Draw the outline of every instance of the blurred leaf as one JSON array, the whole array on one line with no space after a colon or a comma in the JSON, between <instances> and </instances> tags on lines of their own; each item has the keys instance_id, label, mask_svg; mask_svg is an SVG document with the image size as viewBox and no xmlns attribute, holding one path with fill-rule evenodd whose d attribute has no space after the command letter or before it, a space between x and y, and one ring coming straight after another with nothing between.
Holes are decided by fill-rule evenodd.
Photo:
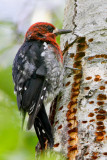
<instances>
[{"instance_id":1,"label":"blurred leaf","mask_svg":"<svg viewBox=\"0 0 107 160\"><path fill-rule=\"evenodd\" d=\"M35 158L35 147L38 141L38 140L34 131L34 130L27 132L26 130L22 131L21 130L21 117L17 107L16 102L14 102L9 94L10 93L11 93L9 88L7 89L6 90L4 86L1 91L0 89L0 140L1 144L0 151L0 160L13 160L11 159L18 160L16 159L24 160L28 160L33 159L34 156ZM3 84L5 85L4 82ZM4 90L5 92L2 91Z\"/></svg>"},{"instance_id":2,"label":"blurred leaf","mask_svg":"<svg viewBox=\"0 0 107 160\"><path fill-rule=\"evenodd\" d=\"M2 69L1 67L0 72L0 89L4 91L2 92L4 92L8 95L9 95L11 99L16 101L16 99L14 93L14 89L12 77L12 67L11 66L5 69Z\"/></svg>"},{"instance_id":3,"label":"blurred leaf","mask_svg":"<svg viewBox=\"0 0 107 160\"><path fill-rule=\"evenodd\" d=\"M12 103L12 102L8 95L7 95L1 91L0 92L0 98L1 96L0 103L0 141L2 145L2 147L0 147L0 153L2 153L2 154L7 151L12 150L14 150L16 148L18 141L19 127L20 121L18 117L17 118L17 113L15 107L15 103Z\"/></svg>"}]
</instances>

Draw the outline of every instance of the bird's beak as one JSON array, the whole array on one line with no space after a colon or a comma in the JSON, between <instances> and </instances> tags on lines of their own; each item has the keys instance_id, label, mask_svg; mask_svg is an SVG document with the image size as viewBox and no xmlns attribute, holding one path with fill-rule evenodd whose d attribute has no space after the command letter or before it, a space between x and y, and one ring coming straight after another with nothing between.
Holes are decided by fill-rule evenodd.
<instances>
[{"instance_id":1,"label":"bird's beak","mask_svg":"<svg viewBox=\"0 0 107 160\"><path fill-rule=\"evenodd\" d=\"M65 34L73 32L71 31L73 30L60 29L55 29L53 32L56 36L61 34Z\"/></svg>"}]
</instances>

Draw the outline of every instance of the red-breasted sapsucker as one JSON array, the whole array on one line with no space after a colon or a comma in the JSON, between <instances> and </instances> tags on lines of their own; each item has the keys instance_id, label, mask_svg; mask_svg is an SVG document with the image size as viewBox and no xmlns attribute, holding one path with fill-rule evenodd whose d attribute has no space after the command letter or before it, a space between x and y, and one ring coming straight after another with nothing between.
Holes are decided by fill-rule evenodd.
<instances>
[{"instance_id":1,"label":"red-breasted sapsucker","mask_svg":"<svg viewBox=\"0 0 107 160\"><path fill-rule=\"evenodd\" d=\"M63 56L61 51L57 43L56 42L56 36L60 34L70 33L72 31L70 30L59 30L55 28L52 24L44 22L40 22L32 25L28 30L25 36L25 40L21 47L18 51L16 55L13 63L13 67L12 71L13 79L15 86L14 88L17 95L17 102L19 110L23 112L24 114L28 111L29 118L27 128L30 130L33 124L42 149L44 149L46 140L47 138L48 142L49 147L52 147L54 143L52 131L51 127L46 111L45 112L44 100L46 101L49 96L53 97L54 98L59 92L62 85L63 73L62 75L63 67Z\"/></svg>"}]
</instances>

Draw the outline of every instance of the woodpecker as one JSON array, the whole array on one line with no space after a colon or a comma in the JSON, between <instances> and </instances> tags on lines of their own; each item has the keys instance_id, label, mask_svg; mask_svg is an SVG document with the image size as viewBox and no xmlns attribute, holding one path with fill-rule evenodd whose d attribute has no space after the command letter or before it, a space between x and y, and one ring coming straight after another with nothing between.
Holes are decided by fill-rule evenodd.
<instances>
[{"instance_id":1,"label":"woodpecker","mask_svg":"<svg viewBox=\"0 0 107 160\"><path fill-rule=\"evenodd\" d=\"M46 148L45 147L45 142L47 139L49 147L52 148L54 143L54 141L50 122L49 121L44 104L44 100L45 102L49 97L53 97L54 100L54 98L59 92L62 86L63 74L62 75L63 67L63 56L61 51L60 48L56 42L56 36L62 34L70 33L72 31L70 30L58 29L54 27L55 26L51 24L46 22L40 22L33 24L28 30L25 35L25 39L24 42L18 51L14 59L12 71L13 80L15 85L14 88L15 93L16 91L17 99L17 103L19 110L23 113L25 118L26 111L28 113L29 117L27 126L28 130L31 129L32 125L34 125L35 130L40 143L42 149Z\"/></svg>"}]
</instances>

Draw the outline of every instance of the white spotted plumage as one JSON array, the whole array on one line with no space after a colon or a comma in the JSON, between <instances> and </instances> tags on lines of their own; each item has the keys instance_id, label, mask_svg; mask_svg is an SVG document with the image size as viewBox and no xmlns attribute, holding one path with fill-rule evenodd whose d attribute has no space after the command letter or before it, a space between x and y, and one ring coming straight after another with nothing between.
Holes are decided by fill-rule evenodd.
<instances>
[{"instance_id":1,"label":"white spotted plumage","mask_svg":"<svg viewBox=\"0 0 107 160\"><path fill-rule=\"evenodd\" d=\"M48 95L48 99L50 99L49 96L53 98L52 99L58 94L62 87L63 83L63 66L61 62L60 64L57 58L56 59L56 54L53 47L49 44L48 45L45 41L44 43L44 51L40 54L43 56L44 54L44 59L47 69L47 74L46 78L49 83L48 89L46 89L50 92L48 92L46 98Z\"/></svg>"}]
</instances>

